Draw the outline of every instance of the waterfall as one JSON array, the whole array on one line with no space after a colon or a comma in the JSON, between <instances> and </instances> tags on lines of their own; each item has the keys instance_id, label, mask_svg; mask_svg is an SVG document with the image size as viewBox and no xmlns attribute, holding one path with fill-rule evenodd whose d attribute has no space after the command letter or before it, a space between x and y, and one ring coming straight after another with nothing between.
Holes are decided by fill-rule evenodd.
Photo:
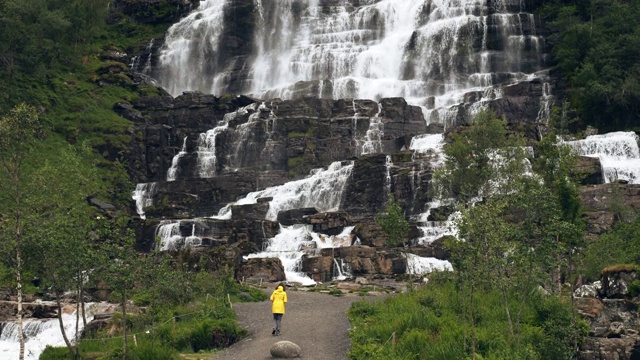
<instances>
[{"instance_id":1,"label":"waterfall","mask_svg":"<svg viewBox=\"0 0 640 360\"><path fill-rule=\"evenodd\" d=\"M388 200L391 195L392 180L390 170L393 165L392 160L390 155L386 155L385 166L386 170L385 181L385 195Z\"/></svg>"},{"instance_id":2,"label":"waterfall","mask_svg":"<svg viewBox=\"0 0 640 360\"><path fill-rule=\"evenodd\" d=\"M165 45L159 57L160 67L157 81L171 94L178 95L187 90L200 90L207 93L221 93L214 84L219 80L217 76L222 75L222 68L218 62L220 54L219 47L224 28L224 14L223 10L228 0L202 0L197 10L188 15L179 22L170 27L166 35ZM220 74L212 78L209 74Z\"/></svg>"},{"instance_id":3,"label":"waterfall","mask_svg":"<svg viewBox=\"0 0 640 360\"><path fill-rule=\"evenodd\" d=\"M167 177L166 181L175 181L177 176L178 170L178 165L180 160L183 156L187 154L186 149L186 145L188 137L186 135L184 138L182 147L179 153L173 157L172 162L172 164L167 173Z\"/></svg>"},{"instance_id":4,"label":"waterfall","mask_svg":"<svg viewBox=\"0 0 640 360\"><path fill-rule=\"evenodd\" d=\"M460 212L454 212L448 216L447 220L443 221L432 221L428 220L432 209L446 205L440 201L432 201L427 206L427 211L416 216L414 220L419 225L418 228L421 232L422 236L414 240L415 245L426 245L446 235L457 236L458 232L456 221L460 217Z\"/></svg>"},{"instance_id":5,"label":"waterfall","mask_svg":"<svg viewBox=\"0 0 640 360\"><path fill-rule=\"evenodd\" d=\"M137 213L138 213L141 219L146 219L144 210L145 208L153 205L153 197L156 191L156 183L140 183L136 185L136 189L132 194L132 199L135 200Z\"/></svg>"},{"instance_id":6,"label":"waterfall","mask_svg":"<svg viewBox=\"0 0 640 360\"><path fill-rule=\"evenodd\" d=\"M57 318L43 320L37 319L25 319L23 323L23 328L25 336L25 360L37 360L47 346L58 347L66 347L60 328L59 323ZM11 322L0 323L0 358L5 359L17 359L19 351L18 331L18 327L17 323ZM75 312L68 314L63 314L62 317L65 330L69 339L73 342L76 336L75 328L76 318ZM87 321L91 321L93 318L92 304L85 304L86 308ZM80 333L84 326L81 317L78 326Z\"/></svg>"},{"instance_id":7,"label":"waterfall","mask_svg":"<svg viewBox=\"0 0 640 360\"><path fill-rule=\"evenodd\" d=\"M430 273L436 271L453 271L453 268L450 262L446 260L440 260L436 258L428 257L420 257L414 254L408 253L403 254L407 260L407 274L423 274Z\"/></svg>"},{"instance_id":8,"label":"waterfall","mask_svg":"<svg viewBox=\"0 0 640 360\"><path fill-rule=\"evenodd\" d=\"M228 0L202 0L198 9L170 28L159 57L159 65L152 75L174 96L188 90L199 90L206 93L222 94L232 89L237 93L246 93L259 98L277 98L288 99L304 95L335 98L379 99L386 97L404 97L409 104L422 106L428 121L446 123L453 122L461 104L482 103L502 97L501 86L548 76L545 72L544 40L536 23L538 17L524 12L524 2L476 0L386 0L346 1L323 3L318 0L253 0L252 18L246 21L246 28L226 31L224 27L235 26L234 4ZM237 32L249 41L229 50L226 38ZM482 106L468 109L474 112Z\"/></svg>"},{"instance_id":9,"label":"waterfall","mask_svg":"<svg viewBox=\"0 0 640 360\"><path fill-rule=\"evenodd\" d=\"M371 117L369 124L369 128L366 134L364 142L362 146L362 155L368 154L381 153L383 149L382 148L382 138L384 134L383 130L384 126L383 122L379 115L382 111L382 107L381 104L378 104L378 111L372 119Z\"/></svg>"},{"instance_id":10,"label":"waterfall","mask_svg":"<svg viewBox=\"0 0 640 360\"><path fill-rule=\"evenodd\" d=\"M160 224L156 230L156 238L159 242L158 247L161 251L174 250L181 248L185 241L184 237L181 234L180 229L181 221L173 221L163 220Z\"/></svg>"},{"instance_id":11,"label":"waterfall","mask_svg":"<svg viewBox=\"0 0 640 360\"><path fill-rule=\"evenodd\" d=\"M200 134L198 142L197 158L198 164L197 166L198 170L198 176L202 178L210 177L215 175L216 171L217 158L216 155L216 137L221 133L228 129L228 121L223 121L223 123L205 133Z\"/></svg>"},{"instance_id":12,"label":"waterfall","mask_svg":"<svg viewBox=\"0 0 640 360\"><path fill-rule=\"evenodd\" d=\"M268 244L263 252L256 254L251 254L246 258L269 258L276 257L280 259L284 268L286 279L290 281L298 282L304 285L312 285L316 283L301 271L300 267L302 258L304 254L303 248L308 247L313 247L315 244L310 225L294 225L286 227L281 225L279 234L269 240Z\"/></svg>"},{"instance_id":13,"label":"waterfall","mask_svg":"<svg viewBox=\"0 0 640 360\"><path fill-rule=\"evenodd\" d=\"M336 276L334 276L334 280L345 280L349 277L351 276L348 269L348 266L345 264L343 259L339 259L333 258L334 266L334 274L336 274Z\"/></svg>"},{"instance_id":14,"label":"waterfall","mask_svg":"<svg viewBox=\"0 0 640 360\"><path fill-rule=\"evenodd\" d=\"M321 212L336 211L339 207L343 192L353 167L352 161L345 165L341 162L334 162L326 169L317 169L312 171L310 176L302 180L288 182L279 186L270 187L263 190L249 193L243 198L222 208L216 217L220 219L231 219L231 205L253 204L260 198L272 197L266 219L276 221L278 212L285 210L308 207L314 207Z\"/></svg>"},{"instance_id":15,"label":"waterfall","mask_svg":"<svg viewBox=\"0 0 640 360\"><path fill-rule=\"evenodd\" d=\"M185 248L190 248L203 245L202 244L202 238L198 236L196 236L196 225L194 222L192 225L192 230L191 235L186 237L185 240Z\"/></svg>"},{"instance_id":16,"label":"waterfall","mask_svg":"<svg viewBox=\"0 0 640 360\"><path fill-rule=\"evenodd\" d=\"M290 226L280 226L280 232L273 238L269 239L267 246L261 253L247 255L246 259L255 258L279 258L283 265L287 281L298 282L306 286L315 284L316 282L300 271L302 258L305 253L312 253L319 249L347 246L351 246L351 234L354 228L353 226L345 227L339 235L331 236L316 233L312 231L312 226L299 224Z\"/></svg>"},{"instance_id":17,"label":"waterfall","mask_svg":"<svg viewBox=\"0 0 640 360\"><path fill-rule=\"evenodd\" d=\"M605 183L614 182L618 180L623 180L633 184L640 184L640 152L638 144L639 138L635 132L614 132L605 134L587 136L584 140L566 141L578 155L599 158L601 163Z\"/></svg>"}]
</instances>

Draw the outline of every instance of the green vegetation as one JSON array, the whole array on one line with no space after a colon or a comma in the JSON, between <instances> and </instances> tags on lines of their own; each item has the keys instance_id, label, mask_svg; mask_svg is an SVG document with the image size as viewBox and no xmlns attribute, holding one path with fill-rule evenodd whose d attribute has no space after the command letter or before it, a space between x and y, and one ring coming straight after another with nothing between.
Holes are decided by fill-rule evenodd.
<instances>
[{"instance_id":1,"label":"green vegetation","mask_svg":"<svg viewBox=\"0 0 640 360\"><path fill-rule=\"evenodd\" d=\"M386 212L377 216L375 220L378 225L380 225L387 236L387 246L392 247L402 246L404 243L410 229L410 225L404 215L401 205L395 200L393 196L390 196L386 206Z\"/></svg>"},{"instance_id":2,"label":"green vegetation","mask_svg":"<svg viewBox=\"0 0 640 360\"><path fill-rule=\"evenodd\" d=\"M452 136L452 142L444 146L445 164L434 175L434 194L444 200L451 200L461 214L458 224L458 238L450 237L445 244L451 251L451 261L455 270L451 275L433 276L425 288L377 306L364 303L354 305L350 313L354 322L352 359L376 358L395 359L569 359L578 347L583 332L582 326L572 314L572 304L560 290L562 277L574 281L575 254L583 248L584 226L576 183L569 172L576 158L557 141L553 133L541 141L534 158L527 152L521 139L507 131L506 123L483 111L472 123ZM547 295L537 290L541 286L552 294Z\"/></svg>"},{"instance_id":3,"label":"green vegetation","mask_svg":"<svg viewBox=\"0 0 640 360\"><path fill-rule=\"evenodd\" d=\"M623 129L638 129L640 125L640 5L639 1L581 0L577 1L557 0L548 1L538 0L528 3L530 7L540 13L554 31L547 39L552 46L556 69L568 84L568 100L573 107L579 120L576 126L583 128L587 125L593 125L604 131Z\"/></svg>"},{"instance_id":4,"label":"green vegetation","mask_svg":"<svg viewBox=\"0 0 640 360\"><path fill-rule=\"evenodd\" d=\"M152 262L161 261L160 257L148 258L141 272L137 273L138 288L130 290L136 305L147 306L147 311L125 314L115 314L108 328L86 334L76 347L81 355L89 359L122 359L126 352L128 359L178 359L178 353L194 354L227 347L246 335L246 331L238 327L235 314L229 301L261 301L266 299L264 292L257 289L245 287L234 280L229 271L216 274L202 271L196 272L172 268L168 258L153 267ZM41 360L56 359L74 359L68 349L49 348L40 356ZM125 339L128 344L125 351Z\"/></svg>"},{"instance_id":5,"label":"green vegetation","mask_svg":"<svg viewBox=\"0 0 640 360\"><path fill-rule=\"evenodd\" d=\"M495 192L498 185L504 192L508 192L507 188L515 178L522 177L524 171L526 152L523 147L523 139L514 135L508 136L506 122L495 117L494 113L487 111L482 111L474 118L471 125L452 135L452 143L448 144L444 149L446 161L443 167L435 171L434 176L433 195L439 198L452 199L461 204L469 203L472 199L485 197Z\"/></svg>"},{"instance_id":6,"label":"green vegetation","mask_svg":"<svg viewBox=\"0 0 640 360\"><path fill-rule=\"evenodd\" d=\"M630 223L620 222L609 232L600 236L598 240L589 245L588 249L584 253L582 259L582 267L587 280L592 281L599 280L601 272L605 267L617 264L640 264L640 217L638 217Z\"/></svg>"},{"instance_id":7,"label":"green vegetation","mask_svg":"<svg viewBox=\"0 0 640 360\"><path fill-rule=\"evenodd\" d=\"M69 144L88 144L96 154L83 160L82 167L96 169L97 186L94 196L110 203L128 205L131 186L123 166L131 136L127 131L131 123L113 111L115 103L131 101L141 95L158 95L158 89L142 84L133 84L127 74L126 53L137 53L148 44L150 39L161 37L175 16L176 6L168 1L147 8L148 16L157 20L147 24L135 22L107 0L0 0L0 31L3 35L0 41L0 116L5 115L17 105L24 102L35 107L41 120L48 125L53 134L46 141L47 151L38 152L51 157Z\"/></svg>"},{"instance_id":8,"label":"green vegetation","mask_svg":"<svg viewBox=\"0 0 640 360\"><path fill-rule=\"evenodd\" d=\"M349 353L349 359L422 359L431 360L468 359L472 356L468 309L468 301L461 296L453 278L441 275L433 277L429 284L417 290L390 298L378 303L372 303L365 300L354 303L348 313L352 326L351 334L352 348ZM557 359L562 360L571 358L572 350L571 310L569 305L554 297L550 297L534 292L531 299L522 311L521 335L516 341L509 332L508 318L502 309L503 295L497 290L481 290L474 295L476 302L476 311L473 316L477 326L475 330L477 342L475 357L479 359ZM514 300L509 306L515 308L520 305Z\"/></svg>"}]
</instances>

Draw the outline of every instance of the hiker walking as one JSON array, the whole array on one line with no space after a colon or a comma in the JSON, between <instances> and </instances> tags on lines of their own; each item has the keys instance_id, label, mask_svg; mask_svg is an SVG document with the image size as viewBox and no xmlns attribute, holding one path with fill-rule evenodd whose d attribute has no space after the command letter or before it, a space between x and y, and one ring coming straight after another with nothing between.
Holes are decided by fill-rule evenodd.
<instances>
[{"instance_id":1,"label":"hiker walking","mask_svg":"<svg viewBox=\"0 0 640 360\"><path fill-rule=\"evenodd\" d=\"M271 294L270 299L272 302L272 310L274 322L274 327L271 335L278 336L281 334L281 321L283 316L285 312L285 305L287 302L287 295L282 284L277 286L276 290Z\"/></svg>"}]
</instances>

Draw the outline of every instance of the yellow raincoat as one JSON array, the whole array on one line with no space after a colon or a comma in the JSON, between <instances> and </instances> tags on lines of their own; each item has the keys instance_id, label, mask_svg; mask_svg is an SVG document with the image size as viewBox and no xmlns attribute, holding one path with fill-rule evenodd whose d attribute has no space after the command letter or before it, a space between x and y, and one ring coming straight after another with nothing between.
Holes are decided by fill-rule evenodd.
<instances>
[{"instance_id":1,"label":"yellow raincoat","mask_svg":"<svg viewBox=\"0 0 640 360\"><path fill-rule=\"evenodd\" d=\"M272 313L277 314L285 314L285 305L287 302L287 295L282 286L278 286L278 288L274 291L270 297L270 299L272 302Z\"/></svg>"}]
</instances>

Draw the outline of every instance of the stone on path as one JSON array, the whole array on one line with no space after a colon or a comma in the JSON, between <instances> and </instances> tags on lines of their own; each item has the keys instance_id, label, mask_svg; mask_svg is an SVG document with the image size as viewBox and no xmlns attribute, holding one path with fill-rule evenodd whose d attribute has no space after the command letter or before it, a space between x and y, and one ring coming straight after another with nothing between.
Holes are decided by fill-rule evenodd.
<instances>
[{"instance_id":1,"label":"stone on path","mask_svg":"<svg viewBox=\"0 0 640 360\"><path fill-rule=\"evenodd\" d=\"M301 353L301 348L296 344L292 342L288 341L279 341L272 345L270 351L271 356L275 358L296 358L300 357Z\"/></svg>"}]
</instances>

